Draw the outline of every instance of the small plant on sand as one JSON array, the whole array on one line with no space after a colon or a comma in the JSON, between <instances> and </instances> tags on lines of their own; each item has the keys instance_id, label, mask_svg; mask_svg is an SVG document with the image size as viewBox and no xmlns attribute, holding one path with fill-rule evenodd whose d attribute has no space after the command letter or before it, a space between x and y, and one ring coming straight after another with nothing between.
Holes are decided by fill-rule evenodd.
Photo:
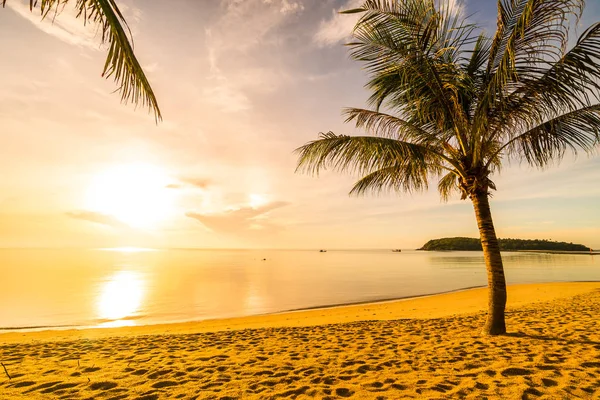
<instances>
[{"instance_id":1,"label":"small plant on sand","mask_svg":"<svg viewBox=\"0 0 600 400\"><path fill-rule=\"evenodd\" d=\"M593 152L600 136L600 23L596 23L583 32L575 44L568 50L568 36L572 22L580 20L585 0L499 0L498 5L497 31L489 37L453 6L457 2L444 0L368 0L361 7L345 12L362 14L353 31L353 40L350 44L352 57L363 63L369 74L368 88L372 93L368 102L372 109L349 108L344 111L348 121L371 134L364 136L350 136L327 133L299 148L298 170L315 174L326 167L362 175L351 191L351 195L384 190L406 191L423 190L434 177L442 198L447 199L455 192L472 202L480 234L488 274L489 302L488 318L482 332L493 335L506 333L505 306L507 297L504 271L491 213L489 199L491 191L497 189L491 178L508 159L524 160L541 168L556 160L560 160L567 150Z\"/></svg>"},{"instance_id":2,"label":"small plant on sand","mask_svg":"<svg viewBox=\"0 0 600 400\"><path fill-rule=\"evenodd\" d=\"M82 19L83 24L93 23L99 27L99 36L102 44L108 43L108 54L102 74L105 78L113 77L121 94L121 99L125 104L129 101L146 106L153 112L157 121L162 119L158 103L150 84L134 53L131 32L128 25L115 0L73 0L70 4L75 3L76 17ZM30 11L39 10L42 19L50 19L59 18L69 0L29 0ZM0 0L4 9L8 0Z\"/></svg>"}]
</instances>

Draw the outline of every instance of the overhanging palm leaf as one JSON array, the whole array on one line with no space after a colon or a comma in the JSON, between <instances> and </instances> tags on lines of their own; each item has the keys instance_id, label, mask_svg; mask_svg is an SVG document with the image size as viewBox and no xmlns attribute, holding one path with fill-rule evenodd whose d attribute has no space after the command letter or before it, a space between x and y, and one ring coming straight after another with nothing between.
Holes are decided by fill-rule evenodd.
<instances>
[{"instance_id":1,"label":"overhanging palm leaf","mask_svg":"<svg viewBox=\"0 0 600 400\"><path fill-rule=\"evenodd\" d=\"M590 153L594 152L596 144L600 142L600 105L595 105L564 114L543 123L509 140L498 152L506 149L509 156L526 159L531 164L545 167L549 162L560 160L568 148L576 154L579 148Z\"/></svg>"},{"instance_id":2,"label":"overhanging palm leaf","mask_svg":"<svg viewBox=\"0 0 600 400\"><path fill-rule=\"evenodd\" d=\"M544 69L544 74L534 79L523 79L520 87L509 95L506 101L494 116L489 128L492 130L505 127L508 121L515 125L526 123L532 120L542 121L549 115L557 115L589 106L593 100L598 100L598 94L600 90L600 44L600 23L596 23L583 33L575 46L570 50L557 62Z\"/></svg>"},{"instance_id":3,"label":"overhanging palm leaf","mask_svg":"<svg viewBox=\"0 0 600 400\"><path fill-rule=\"evenodd\" d=\"M505 97L522 86L523 82L538 78L546 72L543 67L560 59L568 41L569 25L569 16L580 17L584 6L584 0L498 0L498 25L489 54L489 60L486 70L486 84L474 118L473 128L477 135L484 135L490 128L489 114L505 103Z\"/></svg>"},{"instance_id":4,"label":"overhanging palm leaf","mask_svg":"<svg viewBox=\"0 0 600 400\"><path fill-rule=\"evenodd\" d=\"M456 18L436 12L434 1L407 0L399 2L368 1L360 8L349 12L365 12L353 31L356 40L348 44L353 48L351 53L354 58L363 62L373 79L368 85L373 91L372 101L380 105L388 98L386 105L392 109L403 107L411 107L411 114L423 122L434 123L439 127L464 127L465 118L457 109L456 95L461 89L461 71L455 68L455 62L460 56L461 46L471 41L470 33L474 27L462 23Z\"/></svg>"},{"instance_id":5,"label":"overhanging palm leaf","mask_svg":"<svg viewBox=\"0 0 600 400\"><path fill-rule=\"evenodd\" d=\"M299 149L298 170L315 174L324 168L361 174L361 178L352 189L352 195L385 190L408 191L426 189L430 179L438 178L438 189L443 199L458 191L463 199L469 198L473 204L488 272L489 310L484 332L490 334L505 333L504 309L506 302L506 282L488 198L496 187L490 177L501 168L503 159L522 159L541 168L554 160L560 160L566 151L594 153L600 141L600 23L593 25L580 38L571 50L565 52L569 30L569 16L579 19L583 9L583 0L499 0L498 30L492 39L476 33L474 27L448 11L450 6L447 0L369 0L362 7L348 11L364 13L355 28L351 55L366 66L370 78L366 86L371 92L369 103L376 109L349 108L345 112L348 121L374 135L370 137L353 137L329 133Z\"/></svg>"},{"instance_id":6,"label":"overhanging palm leaf","mask_svg":"<svg viewBox=\"0 0 600 400\"><path fill-rule=\"evenodd\" d=\"M442 165L428 163L433 159L431 150L424 146L394 139L381 137L337 135L331 132L321 134L321 139L306 144L295 151L299 154L299 160L297 170L317 174L321 169L330 168L343 172L349 172L361 174L366 174L390 167L406 166L414 170L421 169L425 171L429 169L437 171Z\"/></svg>"},{"instance_id":7,"label":"overhanging palm leaf","mask_svg":"<svg viewBox=\"0 0 600 400\"><path fill-rule=\"evenodd\" d=\"M357 128L361 128L371 132L377 132L378 135L389 137L401 140L413 139L417 142L427 142L428 138L435 138L434 131L429 127L425 128L414 124L397 117L388 114L370 110L355 108L346 108L343 113L346 117L346 122L350 122L354 121Z\"/></svg>"},{"instance_id":8,"label":"overhanging palm leaf","mask_svg":"<svg viewBox=\"0 0 600 400\"><path fill-rule=\"evenodd\" d=\"M105 78L113 77L118 86L122 101L126 103L130 101L137 105L147 106L154 114L157 121L162 119L162 117L155 94L147 78L134 53L128 26L125 19L114 0L76 0L77 17L82 17L84 25L90 22L97 24L100 28L101 34L101 42L109 45L108 54L102 74ZM39 5L42 18L46 18L51 14L55 15L61 12L68 0L30 0L30 9L32 10ZM7 0L2 0L2 5L5 6Z\"/></svg>"},{"instance_id":9,"label":"overhanging palm leaf","mask_svg":"<svg viewBox=\"0 0 600 400\"><path fill-rule=\"evenodd\" d=\"M428 182L426 170L417 165L408 162L403 165L396 165L380 169L369 174L358 180L350 191L350 195L362 195L368 192L377 193L392 191L420 191L428 188Z\"/></svg>"}]
</instances>

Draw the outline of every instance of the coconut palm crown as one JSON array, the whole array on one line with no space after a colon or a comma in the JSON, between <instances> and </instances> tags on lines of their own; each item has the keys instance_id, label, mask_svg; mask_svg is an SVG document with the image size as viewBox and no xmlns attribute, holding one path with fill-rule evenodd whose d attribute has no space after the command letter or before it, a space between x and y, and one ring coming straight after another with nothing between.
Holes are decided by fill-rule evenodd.
<instances>
[{"instance_id":1,"label":"coconut palm crown","mask_svg":"<svg viewBox=\"0 0 600 400\"><path fill-rule=\"evenodd\" d=\"M128 25L115 0L75 0L75 5L77 12L77 18L81 18L84 24L93 23L99 26L101 44L108 44L108 54L102 74L106 79L112 77L116 83L121 96L121 100L125 103L130 101L137 105L147 106L154 114L156 122L162 119L157 100L150 84L134 53L133 42ZM31 12L39 7L42 19L53 18L63 10L69 0L30 0L30 8ZM4 8L8 0L0 0Z\"/></svg>"},{"instance_id":2,"label":"coconut palm crown","mask_svg":"<svg viewBox=\"0 0 600 400\"><path fill-rule=\"evenodd\" d=\"M350 194L386 191L408 192L425 189L435 180L443 200L456 193L473 203L482 243L488 276L489 298L488 318L483 330L486 334L506 333L504 311L507 297L504 271L489 205L490 192L497 189L491 178L507 160L524 160L534 166L543 167L562 158L567 151L593 152L600 138L600 22L583 31L575 44L569 48L569 28L580 20L584 7L584 0L499 0L498 6L497 31L490 38L444 0L368 0L361 7L345 13L363 13L354 29L350 56L363 64L369 76L367 87L371 93L368 103L371 109L350 108L343 110L348 121L368 132L366 136L350 136L327 133L299 148L298 170L313 174L327 167L361 175Z\"/></svg>"}]
</instances>

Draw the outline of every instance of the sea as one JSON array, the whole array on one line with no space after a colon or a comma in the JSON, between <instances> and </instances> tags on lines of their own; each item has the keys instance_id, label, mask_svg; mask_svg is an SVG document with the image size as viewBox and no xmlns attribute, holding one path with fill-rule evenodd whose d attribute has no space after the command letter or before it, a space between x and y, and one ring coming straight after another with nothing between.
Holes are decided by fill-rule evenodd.
<instances>
[{"instance_id":1,"label":"sea","mask_svg":"<svg viewBox=\"0 0 600 400\"><path fill-rule=\"evenodd\" d=\"M114 248L110 249L0 249L0 331L129 326L192 321L264 314L328 306L414 297L485 286L487 281L483 252L432 252L409 250L394 253L391 249L339 250L275 250ZM556 254L505 252L503 258L508 284L568 281L600 281L600 256L585 254Z\"/></svg>"}]
</instances>

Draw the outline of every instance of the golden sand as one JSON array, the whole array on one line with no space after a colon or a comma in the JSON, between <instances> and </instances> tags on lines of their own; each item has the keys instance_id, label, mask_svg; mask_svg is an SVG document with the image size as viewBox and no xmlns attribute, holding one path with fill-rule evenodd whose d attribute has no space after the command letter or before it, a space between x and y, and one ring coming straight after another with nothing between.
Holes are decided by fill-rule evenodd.
<instances>
[{"instance_id":1,"label":"golden sand","mask_svg":"<svg viewBox=\"0 0 600 400\"><path fill-rule=\"evenodd\" d=\"M428 399L553 399L600 399L600 283L562 283L510 286L507 315L509 335L485 338L478 333L485 320L486 290L478 289L408 300L242 318L182 324L110 329L0 334L0 358L10 378L0 369L0 399L161 399L165 398L202 399L334 398L379 399L423 398Z\"/></svg>"}]
</instances>

